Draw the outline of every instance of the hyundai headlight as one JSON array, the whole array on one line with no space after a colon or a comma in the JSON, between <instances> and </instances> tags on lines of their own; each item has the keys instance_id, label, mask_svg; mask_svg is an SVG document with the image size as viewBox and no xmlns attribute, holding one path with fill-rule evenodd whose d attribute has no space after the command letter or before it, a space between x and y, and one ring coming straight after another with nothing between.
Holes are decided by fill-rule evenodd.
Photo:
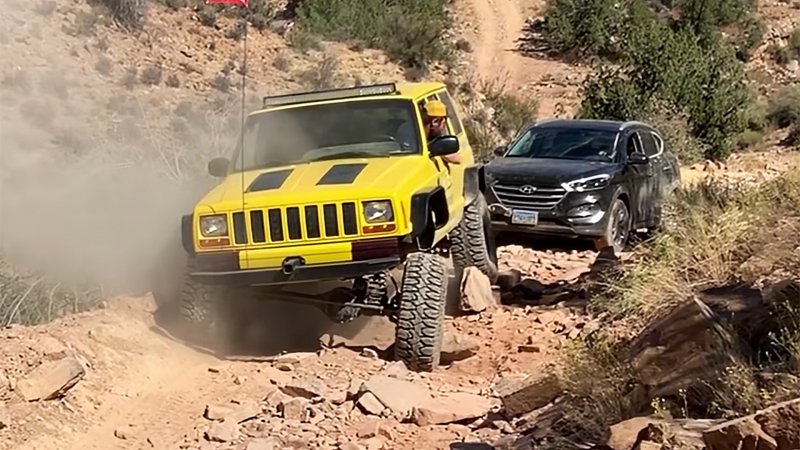
<instances>
[{"instance_id":1,"label":"hyundai headlight","mask_svg":"<svg viewBox=\"0 0 800 450\"><path fill-rule=\"evenodd\" d=\"M205 237L214 237L227 236L228 232L227 227L227 219L225 215L213 215L209 216L204 216L200 217L200 228L201 234Z\"/></svg>"},{"instance_id":2,"label":"hyundai headlight","mask_svg":"<svg viewBox=\"0 0 800 450\"><path fill-rule=\"evenodd\" d=\"M571 181L561 184L563 188L570 192L581 192L597 190L605 188L608 184L611 176L607 174L602 174L594 176Z\"/></svg>"},{"instance_id":3,"label":"hyundai headlight","mask_svg":"<svg viewBox=\"0 0 800 450\"><path fill-rule=\"evenodd\" d=\"M370 201L363 204L365 221L369 224L391 222L394 220L392 206L390 201Z\"/></svg>"}]
</instances>

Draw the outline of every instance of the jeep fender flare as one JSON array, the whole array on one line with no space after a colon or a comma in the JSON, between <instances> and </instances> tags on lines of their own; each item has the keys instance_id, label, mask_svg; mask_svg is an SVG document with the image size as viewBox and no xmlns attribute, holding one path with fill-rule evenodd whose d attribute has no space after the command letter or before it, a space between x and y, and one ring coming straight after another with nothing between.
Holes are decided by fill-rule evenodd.
<instances>
[{"instance_id":1,"label":"jeep fender flare","mask_svg":"<svg viewBox=\"0 0 800 450\"><path fill-rule=\"evenodd\" d=\"M195 251L194 247L193 224L193 214L182 215L181 222L181 239L182 245L187 254L194 257Z\"/></svg>"},{"instance_id":2,"label":"jeep fender flare","mask_svg":"<svg viewBox=\"0 0 800 450\"><path fill-rule=\"evenodd\" d=\"M445 225L449 220L449 211L445 190L440 186L437 186L419 191L412 196L411 201L410 208L412 228L411 236L416 239L421 249L427 249L432 248L435 231Z\"/></svg>"},{"instance_id":3,"label":"jeep fender flare","mask_svg":"<svg viewBox=\"0 0 800 450\"><path fill-rule=\"evenodd\" d=\"M485 192L486 185L485 176L485 168L483 164L476 164L465 168L464 175L463 195L465 200L465 205L468 205L475 201L478 195Z\"/></svg>"}]
</instances>

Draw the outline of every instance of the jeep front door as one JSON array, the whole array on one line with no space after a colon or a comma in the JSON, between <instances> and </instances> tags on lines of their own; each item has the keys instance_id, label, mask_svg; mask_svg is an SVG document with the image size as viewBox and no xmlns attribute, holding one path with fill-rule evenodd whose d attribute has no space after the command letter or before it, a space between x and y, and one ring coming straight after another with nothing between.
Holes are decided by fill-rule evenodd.
<instances>
[{"instance_id":1,"label":"jeep front door","mask_svg":"<svg viewBox=\"0 0 800 450\"><path fill-rule=\"evenodd\" d=\"M453 216L454 208L454 204L458 199L454 198L453 176L451 167L440 157L431 158L431 162L436 168L438 176L438 185L442 187L445 191L451 219ZM422 109L427 102L438 98L433 94L422 100L419 105L422 112ZM427 135L425 138L425 145L427 149ZM423 134L425 134L425 130L423 130Z\"/></svg>"}]
</instances>

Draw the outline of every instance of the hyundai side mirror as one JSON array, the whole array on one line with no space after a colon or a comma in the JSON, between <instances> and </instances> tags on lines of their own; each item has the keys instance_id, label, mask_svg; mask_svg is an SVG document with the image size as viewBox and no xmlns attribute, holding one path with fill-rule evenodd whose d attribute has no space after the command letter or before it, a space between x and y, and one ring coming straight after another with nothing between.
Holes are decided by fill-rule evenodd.
<instances>
[{"instance_id":1,"label":"hyundai side mirror","mask_svg":"<svg viewBox=\"0 0 800 450\"><path fill-rule=\"evenodd\" d=\"M500 146L496 148L495 148L492 153L497 157L502 157L506 152L507 148L504 146Z\"/></svg>"},{"instance_id":2,"label":"hyundai side mirror","mask_svg":"<svg viewBox=\"0 0 800 450\"><path fill-rule=\"evenodd\" d=\"M215 177L222 178L227 175L230 162L227 158L223 157L217 157L208 162L208 173Z\"/></svg>"},{"instance_id":3,"label":"hyundai side mirror","mask_svg":"<svg viewBox=\"0 0 800 450\"><path fill-rule=\"evenodd\" d=\"M443 136L434 139L429 145L430 157L437 157L449 155L459 152L460 148L460 144L457 138L451 135Z\"/></svg>"},{"instance_id":4,"label":"hyundai side mirror","mask_svg":"<svg viewBox=\"0 0 800 450\"><path fill-rule=\"evenodd\" d=\"M633 164L644 164L648 163L649 159L645 154L636 152L637 153L631 153L628 157L628 163Z\"/></svg>"}]
</instances>

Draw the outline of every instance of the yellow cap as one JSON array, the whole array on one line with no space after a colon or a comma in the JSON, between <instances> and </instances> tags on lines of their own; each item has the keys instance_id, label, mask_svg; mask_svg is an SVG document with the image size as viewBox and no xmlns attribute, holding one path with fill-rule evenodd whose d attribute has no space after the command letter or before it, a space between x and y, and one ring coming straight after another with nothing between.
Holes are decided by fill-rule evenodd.
<instances>
[{"instance_id":1,"label":"yellow cap","mask_svg":"<svg viewBox=\"0 0 800 450\"><path fill-rule=\"evenodd\" d=\"M436 100L431 100L424 107L426 115L433 117L447 117L447 110L445 105L443 102Z\"/></svg>"}]
</instances>

